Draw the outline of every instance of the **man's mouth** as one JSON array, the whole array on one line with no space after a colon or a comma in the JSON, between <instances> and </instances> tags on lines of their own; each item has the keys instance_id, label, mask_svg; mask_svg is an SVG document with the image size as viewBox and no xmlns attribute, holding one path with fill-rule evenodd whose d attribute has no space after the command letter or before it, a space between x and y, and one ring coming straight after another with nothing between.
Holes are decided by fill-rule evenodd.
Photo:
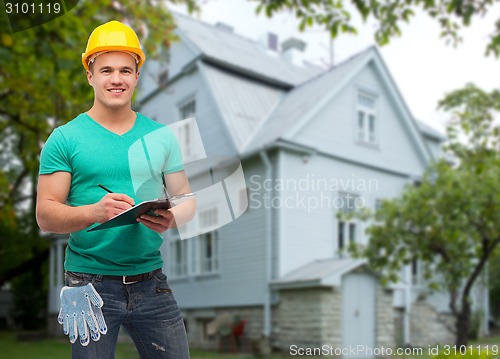
<instances>
[{"instance_id":1,"label":"man's mouth","mask_svg":"<svg viewBox=\"0 0 500 359\"><path fill-rule=\"evenodd\" d=\"M109 92L114 93L120 93L125 91L125 89L108 89Z\"/></svg>"}]
</instances>

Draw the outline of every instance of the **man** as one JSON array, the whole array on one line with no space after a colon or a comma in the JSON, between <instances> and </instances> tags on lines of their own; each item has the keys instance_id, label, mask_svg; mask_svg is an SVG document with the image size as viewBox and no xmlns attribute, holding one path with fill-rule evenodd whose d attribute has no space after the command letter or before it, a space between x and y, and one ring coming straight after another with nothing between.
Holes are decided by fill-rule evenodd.
<instances>
[{"instance_id":1,"label":"man","mask_svg":"<svg viewBox=\"0 0 500 359\"><path fill-rule=\"evenodd\" d=\"M47 141L41 153L37 203L37 222L43 231L58 233L70 233L65 260L65 275L66 285L61 294L61 302L76 306L86 305L89 313L100 311L97 305L89 312L90 300L75 291L89 284L101 303L106 328L89 340L84 328L70 325L69 331L79 331L80 341L72 344L73 358L114 358L119 329L122 324L134 342L142 358L190 358L183 320L165 276L161 270L163 264L159 248L162 242L161 233L173 226L183 224L191 219L195 210L195 202L193 198L169 209L157 209L154 214L143 214L136 220L140 223L97 231L86 231L94 224L104 222L145 199L143 193L162 193L162 179L170 195L190 193L190 187L183 169L181 153L175 137L168 128L132 110L131 101L145 57L135 33L131 28L117 21L111 21L96 28L90 36L82 61L90 85L94 91L94 102L91 108L65 125L55 129ZM90 314L89 326L98 324ZM109 189L109 194L102 189L101 185ZM66 313L66 321L72 314Z\"/></svg>"}]
</instances>

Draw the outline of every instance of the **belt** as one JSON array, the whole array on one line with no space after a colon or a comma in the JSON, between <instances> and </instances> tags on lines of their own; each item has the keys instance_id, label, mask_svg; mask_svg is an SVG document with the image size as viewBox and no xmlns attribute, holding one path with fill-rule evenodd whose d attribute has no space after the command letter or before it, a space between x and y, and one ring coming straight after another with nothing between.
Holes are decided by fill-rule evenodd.
<instances>
[{"instance_id":1,"label":"belt","mask_svg":"<svg viewBox=\"0 0 500 359\"><path fill-rule=\"evenodd\" d=\"M125 276L103 275L103 279L121 280L123 284L132 284L141 281L149 279L156 274L161 272L162 270L163 269L159 268L155 270L154 271L136 275L126 276Z\"/></svg>"}]
</instances>

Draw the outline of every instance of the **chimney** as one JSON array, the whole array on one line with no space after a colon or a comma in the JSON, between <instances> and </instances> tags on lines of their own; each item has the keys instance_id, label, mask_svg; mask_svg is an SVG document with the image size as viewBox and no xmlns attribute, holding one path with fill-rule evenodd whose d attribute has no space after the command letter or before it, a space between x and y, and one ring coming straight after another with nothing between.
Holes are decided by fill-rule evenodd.
<instances>
[{"instance_id":1,"label":"chimney","mask_svg":"<svg viewBox=\"0 0 500 359\"><path fill-rule=\"evenodd\" d=\"M225 23L221 22L217 22L215 25L215 27L223 31L228 33L232 33L234 32L234 28L231 26Z\"/></svg>"},{"instance_id":2,"label":"chimney","mask_svg":"<svg viewBox=\"0 0 500 359\"><path fill-rule=\"evenodd\" d=\"M277 34L269 32L265 33L260 36L258 41L262 47L266 50L269 50L273 52L278 52L278 38Z\"/></svg>"},{"instance_id":3,"label":"chimney","mask_svg":"<svg viewBox=\"0 0 500 359\"><path fill-rule=\"evenodd\" d=\"M305 58L305 49L307 45L302 39L291 37L286 40L282 42L281 47L282 48L281 55L284 60L292 64L299 66L303 66L303 62Z\"/></svg>"}]
</instances>

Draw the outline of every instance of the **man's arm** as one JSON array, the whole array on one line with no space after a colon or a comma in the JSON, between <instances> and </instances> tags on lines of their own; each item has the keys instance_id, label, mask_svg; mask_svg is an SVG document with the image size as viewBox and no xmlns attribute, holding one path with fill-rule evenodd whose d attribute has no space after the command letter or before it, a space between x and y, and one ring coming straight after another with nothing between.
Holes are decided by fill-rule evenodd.
<instances>
[{"instance_id":1,"label":"man's arm","mask_svg":"<svg viewBox=\"0 0 500 359\"><path fill-rule=\"evenodd\" d=\"M71 173L61 171L45 175L40 175L38 181L36 216L38 224L43 231L64 234L79 231L84 229L96 222L101 223L131 207L134 203L133 199L124 194L112 193L105 196L98 202L94 204L75 207L66 204L67 197L70 189L71 179Z\"/></svg>"},{"instance_id":2,"label":"man's arm","mask_svg":"<svg viewBox=\"0 0 500 359\"><path fill-rule=\"evenodd\" d=\"M187 223L194 217L196 208L196 201L195 197L190 197L179 204L167 210L159 209L154 212L159 216L154 216L145 214L139 217L138 220L149 228L159 233L166 231L169 227L177 227ZM165 183L170 196L192 192L185 171L179 171L165 175Z\"/></svg>"}]
</instances>

